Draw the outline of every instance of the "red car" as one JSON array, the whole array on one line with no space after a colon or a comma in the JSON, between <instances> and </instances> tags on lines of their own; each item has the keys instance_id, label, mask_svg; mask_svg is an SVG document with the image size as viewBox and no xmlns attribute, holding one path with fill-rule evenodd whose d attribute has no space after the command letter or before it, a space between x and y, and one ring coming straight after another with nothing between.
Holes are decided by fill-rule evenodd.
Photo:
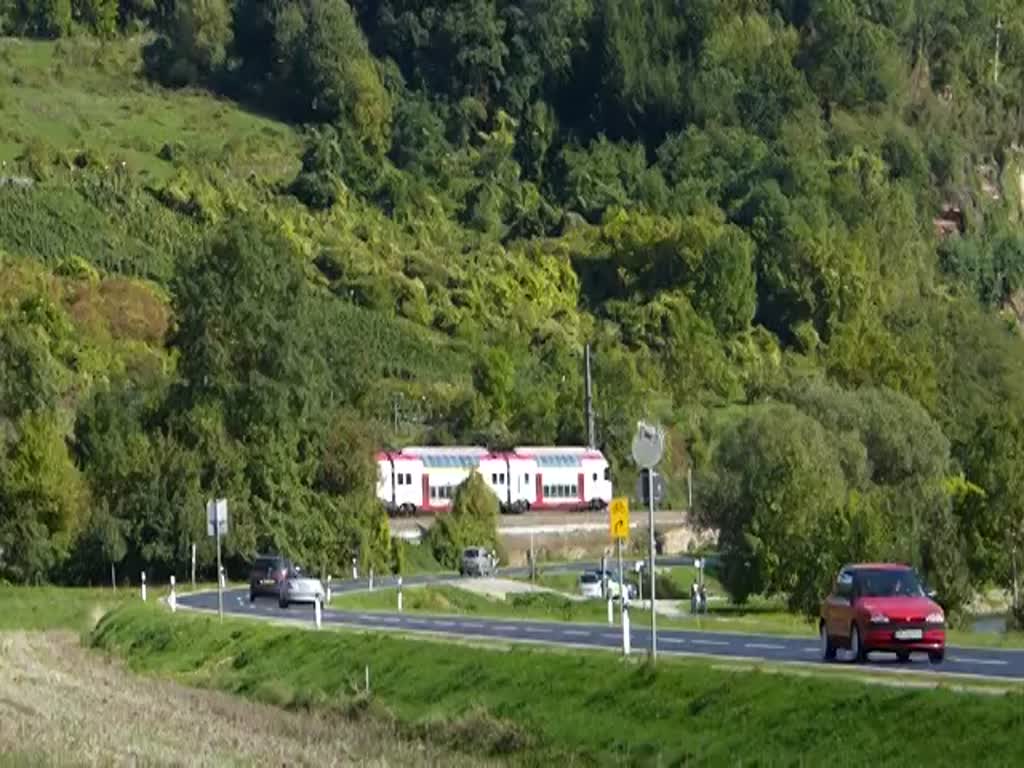
<instances>
[{"instance_id":1,"label":"red car","mask_svg":"<svg viewBox=\"0 0 1024 768\"><path fill-rule=\"evenodd\" d=\"M895 653L901 662L908 661L912 652L927 653L931 662L937 664L943 661L945 649L945 617L942 609L925 590L915 570L903 564L857 564L843 567L837 576L832 592L822 603L819 629L822 655L825 660L834 660L838 648L849 649L855 662L865 661L869 652L878 651Z\"/></svg>"}]
</instances>

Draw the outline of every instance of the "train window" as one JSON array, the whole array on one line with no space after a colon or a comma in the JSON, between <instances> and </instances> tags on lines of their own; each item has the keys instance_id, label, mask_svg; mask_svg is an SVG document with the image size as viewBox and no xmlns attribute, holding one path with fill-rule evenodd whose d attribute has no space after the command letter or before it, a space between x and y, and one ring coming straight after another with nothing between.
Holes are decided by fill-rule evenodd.
<instances>
[{"instance_id":1,"label":"train window","mask_svg":"<svg viewBox=\"0 0 1024 768\"><path fill-rule=\"evenodd\" d=\"M595 483L598 479L598 475L595 471L595 473L593 473L592 478Z\"/></svg>"},{"instance_id":2,"label":"train window","mask_svg":"<svg viewBox=\"0 0 1024 768\"><path fill-rule=\"evenodd\" d=\"M492 473L492 484L496 485L498 482L498 477L497 473Z\"/></svg>"},{"instance_id":3,"label":"train window","mask_svg":"<svg viewBox=\"0 0 1024 768\"><path fill-rule=\"evenodd\" d=\"M543 489L543 495L545 496L549 496L551 495L550 491L550 487L544 484Z\"/></svg>"},{"instance_id":4,"label":"train window","mask_svg":"<svg viewBox=\"0 0 1024 768\"><path fill-rule=\"evenodd\" d=\"M403 485L404 483L404 475L400 472L397 477L397 484L399 485Z\"/></svg>"},{"instance_id":5,"label":"train window","mask_svg":"<svg viewBox=\"0 0 1024 768\"><path fill-rule=\"evenodd\" d=\"M524 483L528 484L529 482L529 474L527 473L525 474L524 475Z\"/></svg>"},{"instance_id":6,"label":"train window","mask_svg":"<svg viewBox=\"0 0 1024 768\"><path fill-rule=\"evenodd\" d=\"M576 485L572 485L570 489L570 496L575 497L577 494L577 487Z\"/></svg>"},{"instance_id":7,"label":"train window","mask_svg":"<svg viewBox=\"0 0 1024 768\"><path fill-rule=\"evenodd\" d=\"M499 483L504 485L505 481L505 474L500 472L499 477Z\"/></svg>"},{"instance_id":8,"label":"train window","mask_svg":"<svg viewBox=\"0 0 1024 768\"><path fill-rule=\"evenodd\" d=\"M606 481L610 481L610 468L606 468L604 472L604 480Z\"/></svg>"},{"instance_id":9,"label":"train window","mask_svg":"<svg viewBox=\"0 0 1024 768\"><path fill-rule=\"evenodd\" d=\"M411 473L406 473L405 477L406 479L405 481L407 485L411 485L412 483L412 478Z\"/></svg>"},{"instance_id":10,"label":"train window","mask_svg":"<svg viewBox=\"0 0 1024 768\"><path fill-rule=\"evenodd\" d=\"M436 499L437 497L437 488L433 486L431 486L429 490L430 492L430 498L432 499Z\"/></svg>"}]
</instances>

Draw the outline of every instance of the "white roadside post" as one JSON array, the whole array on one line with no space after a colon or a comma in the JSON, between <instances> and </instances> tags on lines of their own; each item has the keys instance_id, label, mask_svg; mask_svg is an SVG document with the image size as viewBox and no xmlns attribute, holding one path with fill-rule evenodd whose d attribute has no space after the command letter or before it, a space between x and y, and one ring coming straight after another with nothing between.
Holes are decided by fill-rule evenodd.
<instances>
[{"instance_id":1,"label":"white roadside post","mask_svg":"<svg viewBox=\"0 0 1024 768\"><path fill-rule=\"evenodd\" d=\"M648 575L651 604L651 634L650 655L652 663L656 662L657 654L656 609L656 579L655 530L654 467L660 462L664 451L664 433L660 426L648 424L642 421L637 424L637 430L632 445L632 456L637 465L648 471L649 521L649 571Z\"/></svg>"},{"instance_id":2,"label":"white roadside post","mask_svg":"<svg viewBox=\"0 0 1024 768\"><path fill-rule=\"evenodd\" d=\"M196 584L196 554L197 548L195 543L192 543L191 548L191 584L194 591Z\"/></svg>"},{"instance_id":3,"label":"white roadside post","mask_svg":"<svg viewBox=\"0 0 1024 768\"><path fill-rule=\"evenodd\" d=\"M168 600L172 613L176 612L176 577L173 575L170 576L170 594Z\"/></svg>"},{"instance_id":4,"label":"white roadside post","mask_svg":"<svg viewBox=\"0 0 1024 768\"><path fill-rule=\"evenodd\" d=\"M609 626L614 625L614 617L613 602L610 588L608 589L607 606L607 619ZM621 596L621 585L620 587L620 598Z\"/></svg>"},{"instance_id":5,"label":"white roadside post","mask_svg":"<svg viewBox=\"0 0 1024 768\"><path fill-rule=\"evenodd\" d=\"M318 595L314 600L315 610L315 625L317 630L321 629L322 615L321 603L321 599Z\"/></svg>"},{"instance_id":6,"label":"white roadside post","mask_svg":"<svg viewBox=\"0 0 1024 768\"><path fill-rule=\"evenodd\" d=\"M397 609L399 613L403 612L403 595L402 588L403 582L403 578L400 574L397 578Z\"/></svg>"},{"instance_id":7,"label":"white roadside post","mask_svg":"<svg viewBox=\"0 0 1024 768\"><path fill-rule=\"evenodd\" d=\"M369 591L373 591L374 587L374 571L371 565L369 568L369 580L368 584L369 588Z\"/></svg>"},{"instance_id":8,"label":"white roadside post","mask_svg":"<svg viewBox=\"0 0 1024 768\"><path fill-rule=\"evenodd\" d=\"M619 596L623 637L622 635L623 652L626 657L630 654L630 635L628 610L629 592L624 580L622 557L622 541L628 537L629 529L629 518L628 499L621 497L610 500L609 509L609 522L610 534L616 543L618 567ZM609 623L612 623L611 602L609 602Z\"/></svg>"},{"instance_id":9,"label":"white roadside post","mask_svg":"<svg viewBox=\"0 0 1024 768\"><path fill-rule=\"evenodd\" d=\"M353 581L358 580L358 576L357 559L353 557L352 560L352 577Z\"/></svg>"},{"instance_id":10,"label":"white roadside post","mask_svg":"<svg viewBox=\"0 0 1024 768\"><path fill-rule=\"evenodd\" d=\"M146 575L145 571L141 571L141 598L144 603L147 599L147 594Z\"/></svg>"},{"instance_id":11,"label":"white roadside post","mask_svg":"<svg viewBox=\"0 0 1024 768\"><path fill-rule=\"evenodd\" d=\"M326 604L330 604L332 599L331 584L331 580L332 578L330 574L327 575L326 592L326 596L325 600Z\"/></svg>"}]
</instances>

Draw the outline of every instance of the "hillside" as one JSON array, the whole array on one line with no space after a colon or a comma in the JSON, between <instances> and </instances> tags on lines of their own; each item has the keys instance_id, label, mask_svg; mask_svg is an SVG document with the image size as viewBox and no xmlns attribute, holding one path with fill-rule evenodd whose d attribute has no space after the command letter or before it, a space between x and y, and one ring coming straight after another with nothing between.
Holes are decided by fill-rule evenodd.
<instances>
[{"instance_id":1,"label":"hillside","mask_svg":"<svg viewBox=\"0 0 1024 768\"><path fill-rule=\"evenodd\" d=\"M386 523L370 501L373 446L410 441L579 442L583 437L581 361L583 343L593 344L599 441L612 458L620 488L632 486L627 446L637 417L650 414L671 426L670 479L694 467L701 521L721 530L725 583L735 597L779 591L806 609L835 565L851 558L897 557L918 563L955 608L977 583L1011 584L1024 529L1015 458L1024 447L1024 353L1012 308L1020 303L1024 258L1020 185L1024 12L987 0L922 4L847 2L640 3L635 0L480 0L440 3L387 0L134 4L76 0L69 7L1 10L0 89L0 249L4 254L0 323L0 570L9 578L103 579L110 560L159 573L184 561L190 541L203 538L202 500L214 492L233 499L232 559L274 545L327 565L359 553L387 568ZM992 39L1001 19L997 79Z\"/></svg>"}]
</instances>

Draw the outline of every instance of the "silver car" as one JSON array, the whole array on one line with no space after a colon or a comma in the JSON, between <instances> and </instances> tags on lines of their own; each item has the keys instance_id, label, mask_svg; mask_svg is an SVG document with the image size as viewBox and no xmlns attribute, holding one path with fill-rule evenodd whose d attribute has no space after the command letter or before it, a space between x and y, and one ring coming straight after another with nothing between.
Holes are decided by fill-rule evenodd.
<instances>
[{"instance_id":1,"label":"silver car","mask_svg":"<svg viewBox=\"0 0 1024 768\"><path fill-rule=\"evenodd\" d=\"M315 578L309 575L300 566L293 566L288 569L286 576L280 583L279 594L279 604L281 608L286 608L293 603L313 603L318 600L323 603L326 591L324 586L320 579Z\"/></svg>"},{"instance_id":2,"label":"silver car","mask_svg":"<svg viewBox=\"0 0 1024 768\"><path fill-rule=\"evenodd\" d=\"M463 550L460 567L460 575L464 576L468 575L487 576L492 575L496 572L498 560L494 551L485 549L481 547L470 547Z\"/></svg>"}]
</instances>

